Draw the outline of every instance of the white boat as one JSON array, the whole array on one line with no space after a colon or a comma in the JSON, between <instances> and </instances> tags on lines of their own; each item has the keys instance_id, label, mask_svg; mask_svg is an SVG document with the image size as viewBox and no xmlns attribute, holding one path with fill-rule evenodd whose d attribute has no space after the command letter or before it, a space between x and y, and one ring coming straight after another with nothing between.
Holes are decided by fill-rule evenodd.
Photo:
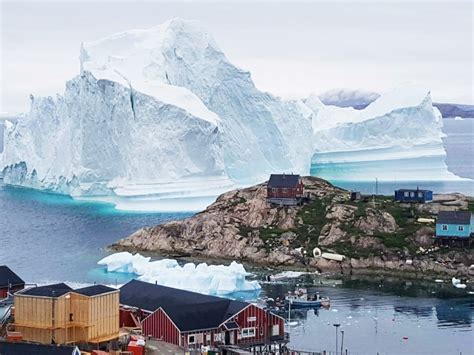
<instances>
[{"instance_id":1,"label":"white boat","mask_svg":"<svg viewBox=\"0 0 474 355\"><path fill-rule=\"evenodd\" d=\"M290 294L285 297L285 306L289 308L309 308L326 307L330 307L330 300L326 297L321 297L317 292L314 296L309 296L306 289L298 289L294 294Z\"/></svg>"},{"instance_id":2,"label":"white boat","mask_svg":"<svg viewBox=\"0 0 474 355\"><path fill-rule=\"evenodd\" d=\"M466 284L462 283L462 280L460 279L458 279L454 277L452 277L452 285L457 288L466 288L467 286Z\"/></svg>"}]
</instances>

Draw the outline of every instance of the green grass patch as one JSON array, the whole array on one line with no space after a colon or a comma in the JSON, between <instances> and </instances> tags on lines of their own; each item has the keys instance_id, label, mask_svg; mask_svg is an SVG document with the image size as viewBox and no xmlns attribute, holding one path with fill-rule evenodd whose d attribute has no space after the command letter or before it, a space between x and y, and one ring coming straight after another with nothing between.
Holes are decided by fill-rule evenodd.
<instances>
[{"instance_id":1,"label":"green grass patch","mask_svg":"<svg viewBox=\"0 0 474 355\"><path fill-rule=\"evenodd\" d=\"M469 202L468 200L468 211L473 212L474 214L474 200L470 200Z\"/></svg>"},{"instance_id":2,"label":"green grass patch","mask_svg":"<svg viewBox=\"0 0 474 355\"><path fill-rule=\"evenodd\" d=\"M377 255L379 252L370 248L358 248L349 242L340 241L335 243L331 247L335 252L343 255L350 258L366 258L372 255Z\"/></svg>"},{"instance_id":3,"label":"green grass patch","mask_svg":"<svg viewBox=\"0 0 474 355\"><path fill-rule=\"evenodd\" d=\"M334 196L330 195L322 199L318 198L303 206L297 215L303 221L303 225L298 226L297 228L293 229L297 236L296 240L292 243L294 247L298 247L303 246L309 254L318 244L318 240L322 229L327 222L326 215L326 209Z\"/></svg>"}]
</instances>

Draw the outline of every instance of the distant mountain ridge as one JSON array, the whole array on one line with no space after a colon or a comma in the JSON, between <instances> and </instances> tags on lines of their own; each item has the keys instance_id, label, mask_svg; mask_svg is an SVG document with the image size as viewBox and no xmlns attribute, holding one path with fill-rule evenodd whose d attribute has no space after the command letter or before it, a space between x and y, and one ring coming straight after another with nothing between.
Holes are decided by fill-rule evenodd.
<instances>
[{"instance_id":1,"label":"distant mountain ridge","mask_svg":"<svg viewBox=\"0 0 474 355\"><path fill-rule=\"evenodd\" d=\"M319 95L319 99L326 105L330 105L340 107L351 107L358 110L364 109L371 103L380 97L379 93L358 89L333 89L325 92ZM438 108L444 118L451 117L474 118L474 105L450 103L434 103L432 105Z\"/></svg>"}]
</instances>

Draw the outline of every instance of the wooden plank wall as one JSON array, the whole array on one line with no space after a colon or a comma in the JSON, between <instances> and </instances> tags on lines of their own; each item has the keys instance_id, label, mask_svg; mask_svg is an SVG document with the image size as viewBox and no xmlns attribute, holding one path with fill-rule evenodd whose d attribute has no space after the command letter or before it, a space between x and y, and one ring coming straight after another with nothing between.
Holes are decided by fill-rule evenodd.
<instances>
[{"instance_id":1,"label":"wooden plank wall","mask_svg":"<svg viewBox=\"0 0 474 355\"><path fill-rule=\"evenodd\" d=\"M118 335L119 329L119 292L114 292L96 296L90 298L89 309L90 323L92 326L88 328L88 340L114 335Z\"/></svg>"},{"instance_id":2,"label":"wooden plank wall","mask_svg":"<svg viewBox=\"0 0 474 355\"><path fill-rule=\"evenodd\" d=\"M57 344L85 341L110 336L118 335L119 329L119 292L116 292L90 297L71 292L56 299L41 297L21 296L15 297L15 321L16 329L21 332L25 340L50 344L53 336ZM53 328L53 302L54 304L54 331ZM72 322L70 317L72 313Z\"/></svg>"}]
</instances>

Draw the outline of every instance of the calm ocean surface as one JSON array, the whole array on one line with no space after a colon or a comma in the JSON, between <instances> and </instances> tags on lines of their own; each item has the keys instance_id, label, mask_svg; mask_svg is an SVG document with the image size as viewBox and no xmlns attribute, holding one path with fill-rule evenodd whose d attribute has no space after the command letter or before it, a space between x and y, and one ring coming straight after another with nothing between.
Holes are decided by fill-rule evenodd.
<instances>
[{"instance_id":1,"label":"calm ocean surface","mask_svg":"<svg viewBox=\"0 0 474 355\"><path fill-rule=\"evenodd\" d=\"M474 354L474 333L472 327L474 316L474 296L468 293L473 291L472 287L465 290L454 289L449 282L439 283L431 282L425 283L371 278L367 279L330 280L314 279L298 280L332 298L332 305L330 310L292 312L291 319L297 322L291 329L291 346L312 351L331 350L335 348L335 331L332 323L340 323L345 335L344 346L353 354ZM125 282L131 277L126 275L110 275L96 265L97 261L107 254L106 246L142 227L156 225L167 220L188 217L190 213L147 214L118 212L110 205L74 201L70 198L26 189L8 187L0 183L0 264L8 264L27 281L41 283L63 281L78 284L97 282L112 284ZM474 131L474 120L456 121L447 120L445 130L449 135L445 140L448 152L447 163L452 172L474 179L472 164ZM294 284L264 284L261 296L280 297L295 286ZM254 299L256 295L244 295L244 298Z\"/></svg>"}]
</instances>

